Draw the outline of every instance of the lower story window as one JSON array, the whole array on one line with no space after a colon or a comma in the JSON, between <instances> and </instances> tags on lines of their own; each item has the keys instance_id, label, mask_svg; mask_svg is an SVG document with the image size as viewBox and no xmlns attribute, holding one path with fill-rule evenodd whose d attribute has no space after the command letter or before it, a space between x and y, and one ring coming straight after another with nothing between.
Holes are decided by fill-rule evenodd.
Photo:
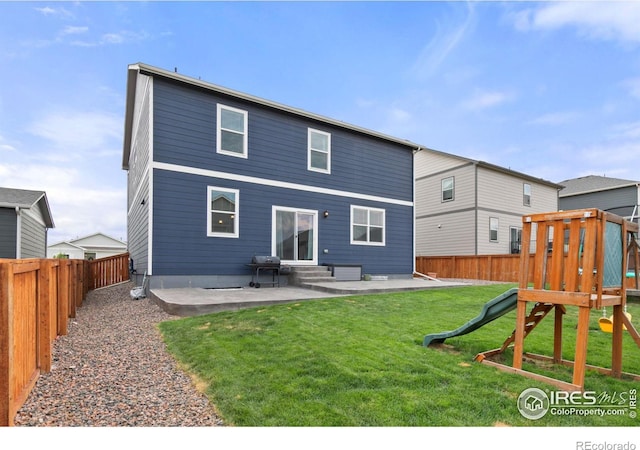
<instances>
[{"instance_id":1,"label":"lower story window","mask_svg":"<svg viewBox=\"0 0 640 450\"><path fill-rule=\"evenodd\" d=\"M510 227L510 254L519 254L521 250L521 235L522 231L521 228L514 227Z\"/></svg>"},{"instance_id":2,"label":"lower story window","mask_svg":"<svg viewBox=\"0 0 640 450\"><path fill-rule=\"evenodd\" d=\"M239 190L214 187L208 187L207 236L216 237L226 237L237 238L239 235Z\"/></svg>"},{"instance_id":3,"label":"lower story window","mask_svg":"<svg viewBox=\"0 0 640 450\"><path fill-rule=\"evenodd\" d=\"M351 206L351 244L362 245L385 245L385 210L381 209L356 206Z\"/></svg>"}]
</instances>

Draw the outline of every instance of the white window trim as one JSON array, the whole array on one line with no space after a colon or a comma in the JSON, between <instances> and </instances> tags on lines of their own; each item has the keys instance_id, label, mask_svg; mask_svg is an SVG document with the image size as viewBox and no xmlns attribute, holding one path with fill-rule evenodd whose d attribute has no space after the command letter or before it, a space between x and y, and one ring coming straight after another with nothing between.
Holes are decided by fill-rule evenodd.
<instances>
[{"instance_id":1,"label":"white window trim","mask_svg":"<svg viewBox=\"0 0 640 450\"><path fill-rule=\"evenodd\" d=\"M350 212L350 243L353 245L382 246L386 246L386 210L384 209L355 205L351 205ZM382 233L382 242L360 241L354 241L353 230L354 224L353 220L354 214L353 215L354 209L362 209L367 210L368 214L372 211L381 212L383 216ZM368 220L369 223L367 224L368 230L370 229L370 221ZM368 233L368 240L369 238L369 232Z\"/></svg>"},{"instance_id":2,"label":"white window trim","mask_svg":"<svg viewBox=\"0 0 640 450\"><path fill-rule=\"evenodd\" d=\"M455 179L454 175L449 177L443 178L441 181L441 203L450 202L454 200L455 198ZM444 193L445 191L444 186L444 182L447 180L452 180L451 197L450 199L444 199Z\"/></svg>"},{"instance_id":3,"label":"white window trim","mask_svg":"<svg viewBox=\"0 0 640 450\"><path fill-rule=\"evenodd\" d=\"M239 237L239 206L240 202L239 195L239 190L233 189L223 188L215 186L207 186L207 205L206 209L207 217L207 237L237 238ZM234 229L233 233L212 232L212 211L211 207L212 197L212 191L219 191L231 193L235 194L235 208Z\"/></svg>"},{"instance_id":4,"label":"white window trim","mask_svg":"<svg viewBox=\"0 0 640 450\"><path fill-rule=\"evenodd\" d=\"M216 142L216 152L220 154L247 159L248 157L248 111L242 110L221 104L217 104L217 119ZM243 143L243 154L221 149L222 141L222 128L221 123L222 113L222 109L242 114L244 118ZM238 133L234 130L224 130L233 133Z\"/></svg>"},{"instance_id":5,"label":"white window trim","mask_svg":"<svg viewBox=\"0 0 640 450\"><path fill-rule=\"evenodd\" d=\"M532 188L531 184L527 183L523 183L523 206L531 207L532 193ZM529 192L527 195L527 185L528 187ZM528 203L527 200L527 196L528 198Z\"/></svg>"},{"instance_id":6,"label":"white window trim","mask_svg":"<svg viewBox=\"0 0 640 450\"><path fill-rule=\"evenodd\" d=\"M311 128L308 128L307 140L308 154L308 170L316 172L330 174L331 172L331 135L330 133ZM311 135L315 133L326 136L328 141L327 160L327 168L323 169L312 166L312 159L311 157L312 151L321 152L323 151L316 149L312 149L311 144Z\"/></svg>"},{"instance_id":7,"label":"white window trim","mask_svg":"<svg viewBox=\"0 0 640 450\"><path fill-rule=\"evenodd\" d=\"M493 243L498 243L499 241L499 228L500 230L499 222L499 218L495 217L490 217L489 220L489 241ZM491 235L492 229L493 231L492 224L494 220L497 226L495 229L496 233L496 239L492 239Z\"/></svg>"}]
</instances>

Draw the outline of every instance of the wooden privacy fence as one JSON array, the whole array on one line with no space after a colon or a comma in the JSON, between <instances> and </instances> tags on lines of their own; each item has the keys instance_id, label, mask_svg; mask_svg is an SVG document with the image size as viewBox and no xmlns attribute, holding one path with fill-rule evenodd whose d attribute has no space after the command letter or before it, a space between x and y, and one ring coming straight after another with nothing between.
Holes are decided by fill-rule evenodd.
<instances>
[{"instance_id":1,"label":"wooden privacy fence","mask_svg":"<svg viewBox=\"0 0 640 450\"><path fill-rule=\"evenodd\" d=\"M424 256L416 256L416 271L423 274L434 273L440 278L450 278L513 282L519 282L520 254L500 254L498 255ZM536 254L530 254L528 266L529 272L527 279L533 278L536 267L533 263ZM625 286L630 289L637 289L634 277L627 277ZM549 254L547 260L545 277L549 279L551 267Z\"/></svg>"},{"instance_id":2,"label":"wooden privacy fence","mask_svg":"<svg viewBox=\"0 0 640 450\"><path fill-rule=\"evenodd\" d=\"M125 253L118 255L97 259L89 262L90 286L90 290L96 289L124 282L129 280L129 253Z\"/></svg>"},{"instance_id":3,"label":"wooden privacy fence","mask_svg":"<svg viewBox=\"0 0 640 450\"><path fill-rule=\"evenodd\" d=\"M507 254L503 255L473 255L451 256L420 256L416 257L416 271L425 274L428 272L436 273L438 278L454 278L499 281L510 282L518 282L518 278L520 265L520 255L516 254Z\"/></svg>"},{"instance_id":4,"label":"wooden privacy fence","mask_svg":"<svg viewBox=\"0 0 640 450\"><path fill-rule=\"evenodd\" d=\"M89 290L128 280L128 253L115 257L92 261L61 259L24 259L18 260L0 259L0 426L12 426L15 415L26 400L41 373L45 373L51 370L52 345L57 336L67 334L68 318L76 318L76 308L81 306Z\"/></svg>"}]
</instances>

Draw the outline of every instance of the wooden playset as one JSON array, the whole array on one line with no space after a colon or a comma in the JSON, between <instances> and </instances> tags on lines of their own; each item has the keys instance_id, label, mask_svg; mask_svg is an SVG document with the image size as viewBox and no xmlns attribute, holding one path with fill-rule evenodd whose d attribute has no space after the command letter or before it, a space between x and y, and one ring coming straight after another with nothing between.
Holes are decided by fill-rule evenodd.
<instances>
[{"instance_id":1,"label":"wooden playset","mask_svg":"<svg viewBox=\"0 0 640 450\"><path fill-rule=\"evenodd\" d=\"M640 381L640 376L622 372L622 352L623 330L629 333L640 348L640 336L626 313L627 290L625 279L628 271L634 270L637 289L640 266L637 241L638 224L598 209L582 209L529 215L523 216L522 241L517 307L516 328L500 348L478 354L475 360L511 372L549 383L561 389L571 391L583 391L586 368L619 378L624 374ZM610 319L612 346L611 369L587 365L587 349L591 309L603 310L608 307L613 309L613 314ZM550 311L554 311L553 357L524 352L524 340ZM573 367L573 381L569 383L523 370L522 366L524 357ZM562 358L563 317L567 307L578 307L578 319L574 362ZM512 367L493 361L492 357L503 352L513 343Z\"/></svg>"}]
</instances>

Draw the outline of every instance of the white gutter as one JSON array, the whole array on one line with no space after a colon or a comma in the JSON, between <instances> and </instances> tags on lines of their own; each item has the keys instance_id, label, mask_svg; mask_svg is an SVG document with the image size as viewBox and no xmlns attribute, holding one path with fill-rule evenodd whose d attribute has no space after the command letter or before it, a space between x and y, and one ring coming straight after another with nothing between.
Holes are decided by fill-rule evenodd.
<instances>
[{"instance_id":1,"label":"white gutter","mask_svg":"<svg viewBox=\"0 0 640 450\"><path fill-rule=\"evenodd\" d=\"M417 275L423 278L429 279L429 280L441 282L440 280L416 271L416 241L417 237L416 232L417 227L416 226L416 166L415 155L423 149L422 147L417 147L413 152L413 182L413 220L412 218L413 234L412 250L413 256L412 275Z\"/></svg>"}]
</instances>

